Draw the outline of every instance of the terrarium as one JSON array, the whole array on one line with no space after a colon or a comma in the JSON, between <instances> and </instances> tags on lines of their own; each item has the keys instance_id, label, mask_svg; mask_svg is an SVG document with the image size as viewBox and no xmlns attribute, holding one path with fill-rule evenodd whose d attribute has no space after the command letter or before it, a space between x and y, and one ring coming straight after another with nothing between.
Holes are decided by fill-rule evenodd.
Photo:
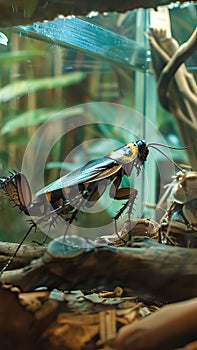
<instances>
[{"instance_id":1,"label":"terrarium","mask_svg":"<svg viewBox=\"0 0 197 350\"><path fill-rule=\"evenodd\" d=\"M0 150L0 246L2 315L10 315L7 322L0 316L0 331L4 349L18 348L31 349L115 349L118 330L124 326L151 316L166 304L194 298L197 291L196 253L197 239L197 171L196 153L197 149L196 88L196 4L190 3L163 5L153 10L152 5L136 4L86 4L82 3L80 8L70 1L65 11L59 1L42 3L2 5L0 20L0 113L1 127ZM161 332L156 348L179 347L196 339L190 325L183 340L179 334L174 341L172 328L168 327L171 338Z\"/></svg>"}]
</instances>

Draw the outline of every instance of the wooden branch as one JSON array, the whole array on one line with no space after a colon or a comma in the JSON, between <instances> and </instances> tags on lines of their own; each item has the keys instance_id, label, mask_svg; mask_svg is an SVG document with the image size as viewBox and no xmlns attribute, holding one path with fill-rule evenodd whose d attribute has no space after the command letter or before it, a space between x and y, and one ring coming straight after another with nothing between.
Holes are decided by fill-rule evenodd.
<instances>
[{"instance_id":1,"label":"wooden branch","mask_svg":"<svg viewBox=\"0 0 197 350\"><path fill-rule=\"evenodd\" d=\"M158 94L163 107L172 113L175 119L179 132L179 136L184 146L187 146L196 140L197 120L196 122L196 108L197 88L195 80L193 76L187 72L185 65L181 62L187 57L196 49L196 42L195 31L189 42L189 50L187 44L180 49L179 46L175 39L167 37L165 30L159 30L151 28L149 32L149 36L153 66L158 83ZM190 166L196 171L196 159L197 145L195 144L186 151L189 161Z\"/></svg>"},{"instance_id":2,"label":"wooden branch","mask_svg":"<svg viewBox=\"0 0 197 350\"><path fill-rule=\"evenodd\" d=\"M30 263L32 259L34 259L38 258L42 256L46 250L46 247L36 244L32 246L28 245L22 245L17 253L17 254L12 263L11 267L14 268L18 268L22 266L24 266ZM0 245L0 263L1 269L6 264L8 260L12 257L16 250L19 244L15 243L1 242Z\"/></svg>"},{"instance_id":3,"label":"wooden branch","mask_svg":"<svg viewBox=\"0 0 197 350\"><path fill-rule=\"evenodd\" d=\"M69 236L63 245L64 238L60 238L51 242L48 247L48 251L40 258L21 269L10 271L5 271L2 275L0 281L3 283L7 283L19 286L24 291L30 291L38 287L44 286L50 289L55 288L62 288L67 290L80 289L84 289L88 290L102 286L108 290L114 285L120 285L133 290L139 295L148 295L159 300L168 301L176 301L194 297L197 293L197 255L195 249L168 247L157 243L150 238L143 239L138 237L137 242L135 239L132 248L103 246L76 236Z\"/></svg>"},{"instance_id":4,"label":"wooden branch","mask_svg":"<svg viewBox=\"0 0 197 350\"><path fill-rule=\"evenodd\" d=\"M178 69L197 49L197 29L195 29L188 41L180 46L172 57L162 71L159 77L158 84L158 94L160 102L162 106L165 106L166 98L167 91L171 80ZM196 108L196 100L197 96L195 93L195 96L191 90L187 95L189 102L191 102ZM196 118L195 118L194 122L197 123Z\"/></svg>"},{"instance_id":5,"label":"wooden branch","mask_svg":"<svg viewBox=\"0 0 197 350\"><path fill-rule=\"evenodd\" d=\"M113 11L118 12L124 12L130 10L141 8L155 8L155 9L159 6L166 5L177 1L161 0L127 0L123 1L119 0L114 1L110 0L103 1L99 0L90 1L88 0L83 0L79 1L71 0L46 1L40 0L32 2L29 2L25 0L18 0L14 1L10 0L4 0L0 2L0 27L8 27L12 26L32 23L36 21L51 20L57 16L61 14L65 16L71 15L82 16L87 15L91 11L97 11L101 13ZM180 4L186 2L185 0L180 0Z\"/></svg>"}]
</instances>

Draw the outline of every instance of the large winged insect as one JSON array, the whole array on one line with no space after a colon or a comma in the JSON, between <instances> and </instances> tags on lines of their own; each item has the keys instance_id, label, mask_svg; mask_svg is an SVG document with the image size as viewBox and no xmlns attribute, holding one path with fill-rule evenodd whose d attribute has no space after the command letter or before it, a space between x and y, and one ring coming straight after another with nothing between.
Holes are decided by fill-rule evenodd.
<instances>
[{"instance_id":1,"label":"large winged insect","mask_svg":"<svg viewBox=\"0 0 197 350\"><path fill-rule=\"evenodd\" d=\"M144 140L130 143L110 153L102 158L95 160L89 162L80 168L60 178L42 189L36 195L32 201L31 189L25 176L21 173L11 173L11 177L5 177L0 179L0 187L17 206L27 215L40 217L39 224L42 220L46 220L52 215L70 214L75 207L76 214L82 207L91 207L103 194L108 184L112 183L110 191L110 196L116 199L127 199L126 208L129 203L130 194L133 193L133 189L127 188L119 188L123 175L130 176L134 165L137 170L137 174L139 174L141 166L147 158L148 149ZM116 219L121 215L118 212Z\"/></svg>"},{"instance_id":2,"label":"large winged insect","mask_svg":"<svg viewBox=\"0 0 197 350\"><path fill-rule=\"evenodd\" d=\"M138 175L142 166L146 160L149 152L148 147L155 148L165 156L168 158L162 151L156 148L159 144L153 143L147 145L143 139L138 141L129 143L111 152L102 158L95 160L89 162L80 168L62 177L40 190L33 199L29 184L24 174L20 173L13 173L8 177L0 178L0 187L19 209L27 215L39 218L31 222L32 224L20 243L15 252L1 271L1 273L7 268L16 255L22 244L30 232L32 228L46 221L49 225L48 232L60 214L67 222L67 228L76 217L77 213L84 208L92 207L103 194L109 184L110 186L109 196L117 200L127 200L115 216L115 228L117 233L116 221L127 208L129 220L131 213L133 204L137 194L137 190L132 188L120 188L123 175L130 176L133 168L135 167ZM174 148L164 145L160 145L169 148Z\"/></svg>"}]
</instances>

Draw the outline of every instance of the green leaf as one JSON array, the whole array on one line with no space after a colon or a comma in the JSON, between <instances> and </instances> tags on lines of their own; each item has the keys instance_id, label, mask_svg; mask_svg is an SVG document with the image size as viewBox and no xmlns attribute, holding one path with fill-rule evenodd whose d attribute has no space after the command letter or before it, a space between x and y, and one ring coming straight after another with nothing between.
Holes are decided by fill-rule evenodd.
<instances>
[{"instance_id":1,"label":"green leaf","mask_svg":"<svg viewBox=\"0 0 197 350\"><path fill-rule=\"evenodd\" d=\"M32 79L19 81L9 84L6 86L0 89L0 103L2 102L6 102L21 95L27 94L27 93L39 90L50 89L58 87L67 86L78 83L79 82L84 79L85 75L86 74L78 72L76 73L69 73L64 75L53 77L36 79Z\"/></svg>"},{"instance_id":2,"label":"green leaf","mask_svg":"<svg viewBox=\"0 0 197 350\"><path fill-rule=\"evenodd\" d=\"M20 128L28 127L33 125L37 125L47 120L58 112L59 112L59 109L45 108L41 109L39 109L32 111L32 110L21 114L17 116L15 116L7 122L5 124L3 128L2 129L1 134L3 135L10 132L15 131Z\"/></svg>"},{"instance_id":3,"label":"green leaf","mask_svg":"<svg viewBox=\"0 0 197 350\"><path fill-rule=\"evenodd\" d=\"M74 171L76 168L76 164L71 163L67 162L48 162L46 165L46 169L52 169L56 168L65 170L71 172L69 171ZM80 166L79 164L78 168Z\"/></svg>"},{"instance_id":4,"label":"green leaf","mask_svg":"<svg viewBox=\"0 0 197 350\"><path fill-rule=\"evenodd\" d=\"M6 136L6 142L7 144L11 144L11 143L15 145L16 146L26 146L28 144L29 140L29 136L27 134L23 135L19 134L15 135L14 134L10 134Z\"/></svg>"},{"instance_id":5,"label":"green leaf","mask_svg":"<svg viewBox=\"0 0 197 350\"><path fill-rule=\"evenodd\" d=\"M73 116L83 114L83 108L80 106L75 106L67 109L49 108L45 108L39 109L32 111L32 110L21 114L17 116L15 115L7 121L1 131L2 136L3 135L13 131L15 131L20 128L25 128L29 126L37 125L46 121L53 118L53 119L57 119L57 120L66 118L73 117Z\"/></svg>"},{"instance_id":6,"label":"green leaf","mask_svg":"<svg viewBox=\"0 0 197 350\"><path fill-rule=\"evenodd\" d=\"M33 51L29 51L23 50L25 51L20 51L10 52L0 53L0 63L9 64L14 64L18 62L25 61L32 58L32 57L45 56L46 56L46 52L37 50Z\"/></svg>"}]
</instances>

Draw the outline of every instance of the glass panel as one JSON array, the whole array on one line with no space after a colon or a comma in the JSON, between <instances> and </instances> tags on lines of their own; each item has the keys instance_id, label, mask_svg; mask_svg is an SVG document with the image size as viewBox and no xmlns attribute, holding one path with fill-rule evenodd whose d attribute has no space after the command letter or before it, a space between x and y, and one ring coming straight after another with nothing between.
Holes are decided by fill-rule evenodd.
<instances>
[{"instance_id":1,"label":"glass panel","mask_svg":"<svg viewBox=\"0 0 197 350\"><path fill-rule=\"evenodd\" d=\"M179 146L180 142L175 123L169 114L160 107L157 100L155 78L152 71L149 45L146 33L149 26L149 10L139 10L121 14L113 13L86 18L57 19L51 22L37 23L26 27L22 26L1 31L8 39L7 45L0 43L0 117L1 125L0 152L0 176L7 176L9 170L15 169L19 172L22 168L30 183L34 194L45 184L54 181L66 172L83 165L92 159L102 157L123 144L142 138L149 142L165 142ZM158 174L165 177L165 182L169 182L173 169L169 167L160 169L164 163L162 154L149 154L144 171L137 177L133 170L129 185L139 189L134 216L152 217L152 212L144 206L144 202L154 203L161 193L160 185L157 180ZM86 215L79 215L79 225L96 227L95 236L105 231L101 228L105 226L108 234L114 232L114 225L108 226L116 212L121 208L122 203L109 201L109 193L105 195L96 208ZM25 218L16 210L11 208L6 198L1 195L1 206L4 219L0 223L0 232L2 239L19 241L25 229ZM193 5L186 7L173 7L170 11L173 35L181 42L187 39L195 26ZM196 72L195 57L190 58L187 63L190 70ZM57 120L49 124L48 120L55 116ZM123 185L128 186L128 180L123 178ZM128 217L124 216L120 221L119 226ZM74 227L73 232L78 233L78 228ZM37 240L44 238L42 233Z\"/></svg>"}]
</instances>

